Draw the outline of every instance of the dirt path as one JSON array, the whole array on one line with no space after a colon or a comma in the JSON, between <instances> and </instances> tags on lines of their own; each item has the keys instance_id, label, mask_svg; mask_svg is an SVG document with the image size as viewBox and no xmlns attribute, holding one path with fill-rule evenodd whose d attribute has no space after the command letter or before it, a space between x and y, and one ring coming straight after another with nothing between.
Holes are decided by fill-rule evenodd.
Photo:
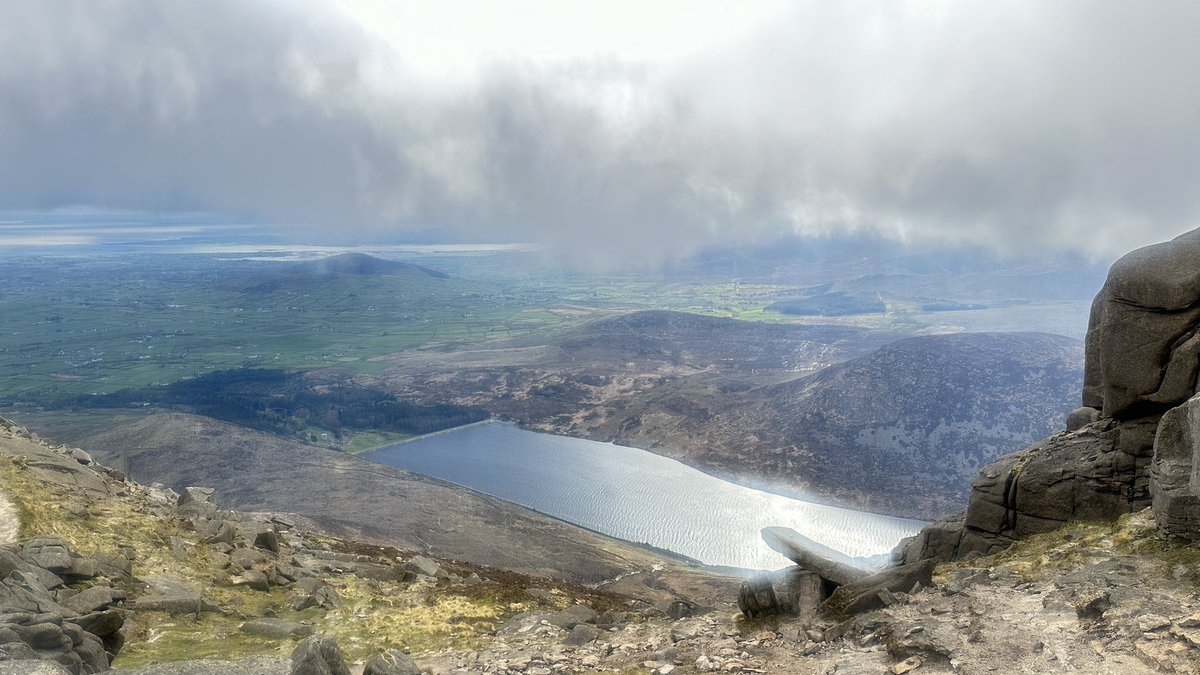
<instances>
[{"instance_id":1,"label":"dirt path","mask_svg":"<svg viewBox=\"0 0 1200 675\"><path fill-rule=\"evenodd\" d=\"M4 494L0 491L0 545L5 545L15 543L17 539L18 529L18 524L16 511L13 505Z\"/></svg>"}]
</instances>

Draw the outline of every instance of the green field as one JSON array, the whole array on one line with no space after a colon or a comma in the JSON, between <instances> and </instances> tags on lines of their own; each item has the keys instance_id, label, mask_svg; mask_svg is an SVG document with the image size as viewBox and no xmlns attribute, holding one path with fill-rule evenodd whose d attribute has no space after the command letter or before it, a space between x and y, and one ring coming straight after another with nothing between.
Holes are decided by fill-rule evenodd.
<instances>
[{"instance_id":1,"label":"green field","mask_svg":"<svg viewBox=\"0 0 1200 675\"><path fill-rule=\"evenodd\" d=\"M249 367L309 370L337 367L349 374L376 374L391 366L385 356L412 349L462 345L495 338L511 338L569 326L612 311L667 309L753 321L845 324L892 331L1035 329L1042 314L1028 298L993 298L987 311L922 312L931 285L939 289L935 299L954 301L964 292L917 274L880 281L885 313L831 317L791 317L764 309L774 303L813 294L815 281L826 278L801 265L751 281L715 275L648 273L575 274L542 270L543 260L517 255L440 255L414 261L450 275L446 279L417 274L294 279L269 291L248 290L246 279L283 265L184 253L129 253L59 258L0 258L0 405L10 407L173 382L218 370ZM1050 330L1069 334L1086 321L1086 302L1056 303L1053 310L1065 323ZM868 267L857 265L838 271L859 286Z\"/></svg>"},{"instance_id":2,"label":"green field","mask_svg":"<svg viewBox=\"0 0 1200 675\"><path fill-rule=\"evenodd\" d=\"M167 383L215 370L250 366L305 369L339 367L355 372L375 372L387 366L371 358L417 347L520 335L568 320L567 315L552 313L492 286L464 280L421 277L350 277L333 279L269 293L240 292L223 286L205 261L189 260L191 267L125 269L109 260L81 263L48 273L43 264L6 262L10 276L0 303L0 373L5 378L4 396L14 401L39 400L73 394L110 393L124 388Z\"/></svg>"},{"instance_id":3,"label":"green field","mask_svg":"<svg viewBox=\"0 0 1200 675\"><path fill-rule=\"evenodd\" d=\"M668 309L760 320L784 320L761 309L788 292L786 287L643 281L633 275L547 277L534 279L505 267L490 268L484 260L452 261L451 279L418 276L343 277L293 285L273 292L247 292L227 282L253 269L250 263L179 254L49 261L44 259L4 261L5 292L0 297L0 373L5 379L0 401L15 404L167 383L217 370L244 367L311 369L337 367L352 373L374 374L389 366L380 357L410 349L520 336L584 320L597 310Z\"/></svg>"}]
</instances>

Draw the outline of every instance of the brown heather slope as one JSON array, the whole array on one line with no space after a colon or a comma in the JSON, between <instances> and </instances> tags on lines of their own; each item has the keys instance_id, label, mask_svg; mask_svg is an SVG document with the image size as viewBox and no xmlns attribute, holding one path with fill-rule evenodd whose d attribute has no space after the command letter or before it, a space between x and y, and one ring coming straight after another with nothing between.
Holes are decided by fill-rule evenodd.
<instances>
[{"instance_id":1,"label":"brown heather slope","mask_svg":"<svg viewBox=\"0 0 1200 675\"><path fill-rule=\"evenodd\" d=\"M64 439L93 453L100 461L126 471L131 478L143 483L159 482L176 489L194 485L214 487L217 502L239 510L294 513L308 517L328 529L350 536L373 539L440 557L587 584L598 584L620 577L621 590L667 599L677 595L702 603L735 597L738 580L705 567L663 557L648 550L594 533L503 501L444 482L203 417L179 413L165 413L118 425L85 438Z\"/></svg>"}]
</instances>

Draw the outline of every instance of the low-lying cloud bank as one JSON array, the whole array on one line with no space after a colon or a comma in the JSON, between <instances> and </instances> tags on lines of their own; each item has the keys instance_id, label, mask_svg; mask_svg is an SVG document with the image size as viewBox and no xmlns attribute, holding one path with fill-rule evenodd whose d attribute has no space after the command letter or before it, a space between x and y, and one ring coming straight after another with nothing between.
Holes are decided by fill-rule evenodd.
<instances>
[{"instance_id":1,"label":"low-lying cloud bank","mask_svg":"<svg viewBox=\"0 0 1200 675\"><path fill-rule=\"evenodd\" d=\"M1108 0L896 3L885 1L800 2L766 15L757 27L683 57L647 62L612 54L553 59L514 56L481 60L468 77L434 77L399 43L383 39L328 2L217 0L165 4L127 0L15 0L0 7L0 209L50 209L69 204L170 211L197 209L263 220L298 233L360 240L436 230L449 240L538 241L581 259L657 260L724 243L753 243L792 233L878 232L891 237L985 244L1004 250L1059 249L1106 255L1200 226L1200 89L1193 85L1200 56L1200 5L1182 0L1142 4Z\"/></svg>"}]
</instances>

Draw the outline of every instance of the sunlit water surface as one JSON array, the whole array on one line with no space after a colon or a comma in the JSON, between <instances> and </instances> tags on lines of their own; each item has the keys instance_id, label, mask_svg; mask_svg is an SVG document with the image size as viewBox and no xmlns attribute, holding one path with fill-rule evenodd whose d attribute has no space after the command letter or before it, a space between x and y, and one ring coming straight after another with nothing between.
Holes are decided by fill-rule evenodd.
<instances>
[{"instance_id":1,"label":"sunlit water surface","mask_svg":"<svg viewBox=\"0 0 1200 675\"><path fill-rule=\"evenodd\" d=\"M918 532L922 522L821 505L764 492L722 480L675 461L643 450L587 440L525 431L507 424L490 422L423 437L363 454L363 458L452 482L617 538L650 544L709 564L773 570L789 562L764 544L758 532L766 526L787 526L819 542L853 557L875 557L878 563L900 539Z\"/></svg>"}]
</instances>

